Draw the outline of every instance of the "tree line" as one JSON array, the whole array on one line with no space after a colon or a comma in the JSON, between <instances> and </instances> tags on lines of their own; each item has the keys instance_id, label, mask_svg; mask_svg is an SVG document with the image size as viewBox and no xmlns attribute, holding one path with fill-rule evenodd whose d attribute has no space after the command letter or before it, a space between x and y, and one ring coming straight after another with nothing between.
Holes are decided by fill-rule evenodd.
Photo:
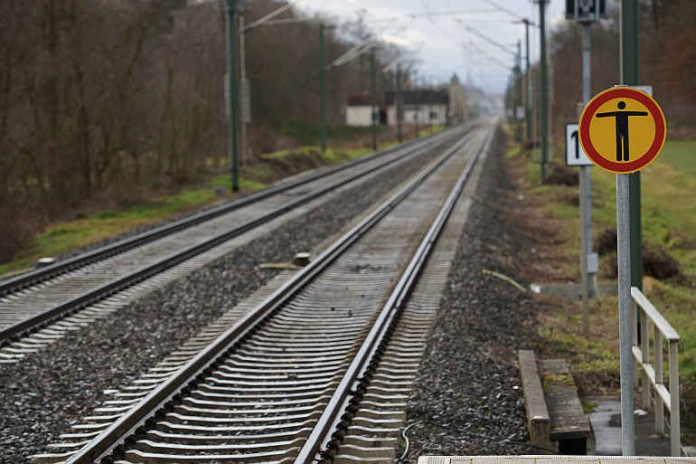
<instances>
[{"instance_id":1,"label":"tree line","mask_svg":"<svg viewBox=\"0 0 696 464\"><path fill-rule=\"evenodd\" d=\"M33 234L50 222L99 208L120 206L219 170L226 164L226 112L224 83L227 63L224 0L190 2L183 0L39 0L0 2L0 224L0 260L6 260L29 241ZM308 18L293 9L282 16L308 19L297 24L257 28L245 34L247 71L251 89L251 114L250 143L252 154L273 149L273 133L291 120L317 126L319 117L319 18ZM370 89L366 56L341 67L327 71L327 106L329 123L340 124L346 94ZM329 62L372 36L363 20L327 27L325 46ZM246 4L244 15L248 23L283 5L277 0L257 0ZM385 45L380 53L379 89L391 87L391 76L381 68L401 51Z\"/></svg>"},{"instance_id":2,"label":"tree line","mask_svg":"<svg viewBox=\"0 0 696 464\"><path fill-rule=\"evenodd\" d=\"M670 137L696 137L696 34L696 3L691 0L644 0L639 2L640 7L639 28L639 62L640 82L644 85L652 85L654 96L662 107L668 122ZM553 102L551 110L555 140L563 139L564 123L578 120L576 104L582 101L582 86L581 29L574 21L569 21L552 31L550 42L550 52ZM616 5L611 11L611 17L591 26L592 47L591 56L591 96L620 82L620 22Z\"/></svg>"},{"instance_id":3,"label":"tree line","mask_svg":"<svg viewBox=\"0 0 696 464\"><path fill-rule=\"evenodd\" d=\"M640 83L653 86L653 94L662 107L668 122L668 135L673 138L696 137L696 49L693 45L696 41L696 3L691 0L641 0L639 4L639 63ZM581 26L574 21L568 20L554 26L549 36L550 118L552 140L561 144L565 139L565 123L578 121L577 104L582 102L582 53ZM618 1L609 1L608 17L590 26L591 44L591 96L621 82L620 67L620 29L619 6ZM528 76L531 83L530 101L533 112L533 140L540 141L539 114L540 94L539 81L539 63L534 63L525 77L524 71L519 78L525 83ZM511 78L503 96L510 116L512 107L519 102L517 79Z\"/></svg>"}]
</instances>

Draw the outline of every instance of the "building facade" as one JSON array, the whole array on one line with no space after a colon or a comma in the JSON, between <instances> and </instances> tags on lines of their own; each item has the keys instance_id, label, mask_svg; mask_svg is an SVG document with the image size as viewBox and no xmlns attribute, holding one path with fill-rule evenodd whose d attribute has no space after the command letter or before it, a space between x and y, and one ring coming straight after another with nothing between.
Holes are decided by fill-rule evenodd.
<instances>
[{"instance_id":1,"label":"building facade","mask_svg":"<svg viewBox=\"0 0 696 464\"><path fill-rule=\"evenodd\" d=\"M349 126L371 126L373 117L372 112L371 96L367 94L352 94L348 96L346 108L346 124Z\"/></svg>"},{"instance_id":2,"label":"building facade","mask_svg":"<svg viewBox=\"0 0 696 464\"><path fill-rule=\"evenodd\" d=\"M450 121L449 108L450 97L448 90L438 90L422 89L420 90L410 90L402 92L403 104L403 121L405 124L444 125ZM386 92L387 119L389 125L397 125L396 100L397 96L395 92Z\"/></svg>"}]
</instances>

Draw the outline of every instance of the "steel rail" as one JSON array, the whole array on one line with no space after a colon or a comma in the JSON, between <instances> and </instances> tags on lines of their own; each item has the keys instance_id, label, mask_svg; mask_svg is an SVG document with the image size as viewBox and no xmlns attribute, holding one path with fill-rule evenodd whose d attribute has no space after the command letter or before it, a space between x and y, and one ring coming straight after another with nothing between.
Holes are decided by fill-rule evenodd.
<instances>
[{"instance_id":1,"label":"steel rail","mask_svg":"<svg viewBox=\"0 0 696 464\"><path fill-rule=\"evenodd\" d=\"M4 329L0 330L0 346L5 345L56 320L64 317L119 292L168 269L229 240L251 230L311 201L384 167L390 165L394 160L387 160L378 165L374 169L365 171L301 197L297 200L268 213L262 216L216 236L205 242L187 248L169 255L158 261L129 274L102 285L45 310ZM420 140L421 143L409 148L404 157L410 155L423 145L433 141L429 139L428 141ZM312 176L316 178L322 176Z\"/></svg>"},{"instance_id":2,"label":"steel rail","mask_svg":"<svg viewBox=\"0 0 696 464\"><path fill-rule=\"evenodd\" d=\"M231 201L203 212L166 224L162 226L99 248L67 259L5 280L0 283L0 297L5 296L22 289L45 281L60 275L80 268L158 239L168 235L215 218L272 196L332 174L351 168L402 149L409 150L402 156L406 156L436 138L441 134L437 134L417 139L395 147L377 152L362 158L350 161L321 172L316 172L289 182L283 182L268 188Z\"/></svg>"},{"instance_id":3,"label":"steel rail","mask_svg":"<svg viewBox=\"0 0 696 464\"><path fill-rule=\"evenodd\" d=\"M439 212L389 297L380 311L376 320L312 431L295 460L294 464L310 464L317 461L317 455L321 455L320 463L330 458L331 455L337 451L353 414L357 411L360 400L379 361L383 349L386 345L404 307L417 282L419 277L465 186L478 159L487 146L491 135L483 143L475 155L471 157Z\"/></svg>"},{"instance_id":4,"label":"steel rail","mask_svg":"<svg viewBox=\"0 0 696 464\"><path fill-rule=\"evenodd\" d=\"M220 359L233 350L250 334L340 256L347 249L376 225L383 218L415 190L433 173L455 154L469 140L465 138L449 149L439 158L344 235L313 261L276 290L252 311L238 321L152 392L68 460L67 464L84 464L98 462L111 462L111 455L123 444L129 441L136 432L156 417L182 393L190 389L192 384L204 377Z\"/></svg>"}]
</instances>

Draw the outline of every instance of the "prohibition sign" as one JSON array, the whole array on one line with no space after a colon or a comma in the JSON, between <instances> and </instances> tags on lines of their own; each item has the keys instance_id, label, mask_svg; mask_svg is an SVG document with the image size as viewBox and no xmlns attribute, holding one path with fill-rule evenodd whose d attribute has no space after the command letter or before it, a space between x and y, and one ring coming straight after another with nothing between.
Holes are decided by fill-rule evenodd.
<instances>
[{"instance_id":1,"label":"prohibition sign","mask_svg":"<svg viewBox=\"0 0 696 464\"><path fill-rule=\"evenodd\" d=\"M645 93L630 87L616 87L604 91L598 94L590 101L581 114L579 128L580 142L587 155L594 164L607 171L619 174L632 173L645 167L655 159L663 147L666 136L666 123L664 115L657 102Z\"/></svg>"}]
</instances>

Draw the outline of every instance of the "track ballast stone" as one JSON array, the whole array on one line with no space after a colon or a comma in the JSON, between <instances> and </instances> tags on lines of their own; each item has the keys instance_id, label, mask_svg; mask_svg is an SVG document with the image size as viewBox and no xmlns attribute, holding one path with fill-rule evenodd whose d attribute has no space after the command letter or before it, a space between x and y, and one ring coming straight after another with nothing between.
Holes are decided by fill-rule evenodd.
<instances>
[{"instance_id":1,"label":"track ballast stone","mask_svg":"<svg viewBox=\"0 0 696 464\"><path fill-rule=\"evenodd\" d=\"M333 200L318 207L305 216L291 221L284 226L169 285L150 294L120 311L68 336L49 347L17 364L0 365L0 462L16 463L29 462L30 456L42 452L47 443L55 442L57 437L108 397L103 391L129 383L205 326L271 279L278 271L259 269L260 263L290 261L296 252L311 250L424 165L423 158L417 156L377 176L366 185L360 185L335 196Z\"/></svg>"},{"instance_id":2,"label":"track ballast stone","mask_svg":"<svg viewBox=\"0 0 696 464\"><path fill-rule=\"evenodd\" d=\"M483 273L484 269L496 271L520 281L524 274L527 240L516 228L506 212L506 201L514 192L503 165L504 139L499 133L497 142L487 160L480 189L460 243L440 307L440 312L420 370L415 390L409 404L406 434L410 443L405 462L416 462L420 455L466 455L537 454L541 451L528 446L521 381L515 362L517 349L529 348L535 342L534 329L536 318L532 297L501 279Z\"/></svg>"}]
</instances>

